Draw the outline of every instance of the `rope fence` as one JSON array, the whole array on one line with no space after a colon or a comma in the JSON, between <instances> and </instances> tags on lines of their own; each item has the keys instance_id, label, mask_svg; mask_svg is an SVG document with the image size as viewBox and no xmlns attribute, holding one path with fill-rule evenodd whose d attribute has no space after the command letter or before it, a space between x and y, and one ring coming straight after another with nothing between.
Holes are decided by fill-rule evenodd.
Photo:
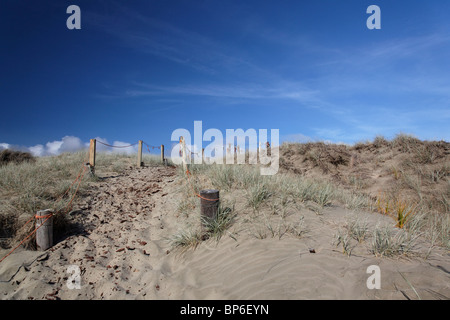
<instances>
[{"instance_id":1,"label":"rope fence","mask_svg":"<svg viewBox=\"0 0 450 320\"><path fill-rule=\"evenodd\" d=\"M48 220L59 214L67 214L72 207L72 204L79 190L81 184L89 168L90 174L94 175L96 152L96 144L97 142L105 146L113 148L128 148L138 145L138 167L143 166L142 157L142 148L144 144L150 154L150 149L157 149L161 151L161 161L165 164L167 164L166 159L164 157L164 145L157 146L151 145L141 140L133 144L123 146L111 145L91 138L89 150L76 177L64 193L59 196L54 202L57 203L69 194L75 185L76 187L73 194L66 205L55 213L49 210L50 214L42 215L39 214L41 211L31 217L19 230L21 230L32 221L36 219L36 222L34 230L30 232L12 249L3 257L0 259L0 263L3 261L28 240L32 236L38 232L38 230L45 226ZM187 148L183 136L180 139L180 146L182 155L183 167L190 186L194 195L208 203L214 203L217 207L218 203L218 190L204 190L200 192L209 191L215 191L217 198L205 198L194 189L193 177L187 165L187 154L186 150L189 150L191 155L194 154L200 155L197 153L191 152L191 150ZM206 206L202 203L202 210L210 206ZM37 243L38 248L41 247ZM38 219L40 223L38 226Z\"/></svg>"},{"instance_id":2,"label":"rope fence","mask_svg":"<svg viewBox=\"0 0 450 320\"><path fill-rule=\"evenodd\" d=\"M156 146L151 145L147 143L142 140L140 140L136 143L128 145L121 146L113 145L108 144L101 141L97 141L95 138L90 140L89 162L89 166L91 174L95 174L96 146L97 142L105 146L113 148L127 148L132 147L138 145L137 165L139 168L143 166L142 155L143 147L144 143L149 153L151 153L150 149L154 150L155 149L159 149L161 152L161 162L166 164L166 160L164 154L164 145Z\"/></svg>"},{"instance_id":3,"label":"rope fence","mask_svg":"<svg viewBox=\"0 0 450 320\"><path fill-rule=\"evenodd\" d=\"M75 179L66 190L65 192L58 197L54 202L57 203L69 194L69 193L76 184L76 188L69 202L61 209L57 213L53 213L43 216L38 214L34 215L21 226L16 233L26 227L31 221L40 219L40 225L36 225L33 231L29 232L21 241L4 256L0 259L0 263L3 261L15 251L41 228L46 225L46 222L58 214L67 214L72 207L72 204L77 194L82 181L88 169L91 174L94 175L96 152L96 144L97 142L108 147L115 148L127 148L139 145L138 156L138 167L143 166L142 157L142 146L144 143L147 147L147 149L150 153L150 149L157 149L161 150L161 160L165 165L166 163L164 156L164 145L156 146L149 145L141 140L133 144L123 146L111 145L95 139L91 139L89 150Z\"/></svg>"}]
</instances>

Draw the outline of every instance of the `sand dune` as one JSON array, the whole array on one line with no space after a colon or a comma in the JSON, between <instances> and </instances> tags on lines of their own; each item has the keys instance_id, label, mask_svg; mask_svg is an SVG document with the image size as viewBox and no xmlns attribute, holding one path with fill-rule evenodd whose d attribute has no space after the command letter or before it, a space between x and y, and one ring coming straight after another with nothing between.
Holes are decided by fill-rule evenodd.
<instances>
[{"instance_id":1,"label":"sand dune","mask_svg":"<svg viewBox=\"0 0 450 320\"><path fill-rule=\"evenodd\" d=\"M148 167L126 171L123 175L106 175L102 181L90 187L89 196L78 201L76 209L70 215L84 226L82 231L63 240L45 252L17 251L0 264L0 299L419 299L441 299L450 297L450 265L449 252L436 248L427 260L420 258L378 258L359 247L349 257L332 244L333 236L350 212L337 207L328 208L321 216L307 210L304 214L309 231L303 238L292 237L257 239L241 228L232 229L233 237L225 234L218 242L212 239L203 242L195 249L184 251L172 249L167 239L181 227L183 218L176 212L181 181L172 167ZM379 265L381 272L381 289L369 290L366 285L369 265ZM70 264L79 267L81 272L81 289L68 289L67 281L71 275L67 271ZM387 218L378 214L359 213L374 223Z\"/></svg>"}]
</instances>

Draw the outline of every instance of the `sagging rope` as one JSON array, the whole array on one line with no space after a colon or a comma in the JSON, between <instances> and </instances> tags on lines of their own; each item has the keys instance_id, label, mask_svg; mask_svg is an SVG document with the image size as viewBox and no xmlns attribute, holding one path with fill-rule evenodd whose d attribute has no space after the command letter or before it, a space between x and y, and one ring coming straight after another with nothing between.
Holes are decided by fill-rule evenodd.
<instances>
[{"instance_id":1,"label":"sagging rope","mask_svg":"<svg viewBox=\"0 0 450 320\"><path fill-rule=\"evenodd\" d=\"M153 150L154 149L161 149L161 146L154 146L150 145L143 141L143 144L145 144L149 153L151 153L150 148Z\"/></svg>"},{"instance_id":2,"label":"sagging rope","mask_svg":"<svg viewBox=\"0 0 450 320\"><path fill-rule=\"evenodd\" d=\"M134 146L138 144L139 143L136 143L124 146L116 146L107 144L102 142L98 140L97 142L103 145L114 148L126 148Z\"/></svg>"}]
</instances>

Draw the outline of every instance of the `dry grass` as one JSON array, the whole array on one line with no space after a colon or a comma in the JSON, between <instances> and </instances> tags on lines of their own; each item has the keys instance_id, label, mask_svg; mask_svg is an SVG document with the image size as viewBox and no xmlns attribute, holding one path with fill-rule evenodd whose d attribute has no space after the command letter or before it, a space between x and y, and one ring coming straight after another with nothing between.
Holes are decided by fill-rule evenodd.
<instances>
[{"instance_id":1,"label":"dry grass","mask_svg":"<svg viewBox=\"0 0 450 320\"><path fill-rule=\"evenodd\" d=\"M393 198L389 196L385 193L377 197L376 204L377 211L382 214L390 216L396 221L396 227L403 229L407 223L417 212L417 204L411 203L407 201L400 198Z\"/></svg>"},{"instance_id":2,"label":"dry grass","mask_svg":"<svg viewBox=\"0 0 450 320\"><path fill-rule=\"evenodd\" d=\"M347 208L354 210L363 209L373 210L393 217L399 228L405 228L411 218L415 216L422 216L425 225L432 225L440 231L448 216L450 193L450 143L442 141L422 141L410 135L404 134L398 134L394 139L388 140L381 136L376 137L373 141L360 142L352 146L334 145L325 144L320 142L303 144L283 144L280 149L282 168L281 172L292 172L299 175L305 179L313 179L331 181L333 186L337 186L337 200ZM435 216L442 217L436 222Z\"/></svg>"}]
</instances>

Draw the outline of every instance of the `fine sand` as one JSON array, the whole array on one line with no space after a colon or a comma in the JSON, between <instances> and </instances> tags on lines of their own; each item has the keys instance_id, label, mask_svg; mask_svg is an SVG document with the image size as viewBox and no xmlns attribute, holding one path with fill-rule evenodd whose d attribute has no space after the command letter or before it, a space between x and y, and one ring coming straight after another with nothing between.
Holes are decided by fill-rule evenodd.
<instances>
[{"instance_id":1,"label":"fine sand","mask_svg":"<svg viewBox=\"0 0 450 320\"><path fill-rule=\"evenodd\" d=\"M376 257L367 250L368 244L356 247L350 256L343 254L342 248L332 244L334 235L352 213L338 207L328 208L320 215L306 209L303 213L308 232L300 238L291 236L258 238L245 231L245 224L233 226L219 241L212 239L203 242L196 247L183 250L172 248L168 239L184 225L183 217L177 211L183 180L172 167L148 167L126 171L123 175L103 175L103 179L89 187L89 196L79 199L70 217L84 227L79 232L62 240L45 252L18 250L0 263L0 299L377 299L445 299L450 297L450 262L448 250L435 248L427 259L420 257L396 258ZM372 265L379 265L381 273L381 289L368 290L366 282L369 276L366 269ZM81 289L69 289L66 282L72 274L67 272L70 265L80 267ZM383 222L393 224L391 219L376 213L357 212L372 224ZM6 254L7 250L0 250L0 256Z\"/></svg>"}]
</instances>

